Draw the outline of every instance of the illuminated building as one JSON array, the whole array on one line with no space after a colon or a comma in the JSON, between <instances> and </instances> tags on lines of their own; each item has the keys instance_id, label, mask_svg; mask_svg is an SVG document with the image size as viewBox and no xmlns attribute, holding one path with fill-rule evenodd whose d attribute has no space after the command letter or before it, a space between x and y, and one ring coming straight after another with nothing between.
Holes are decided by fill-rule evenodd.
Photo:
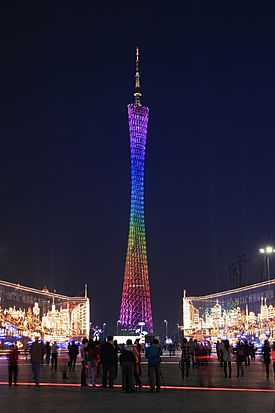
<instances>
[{"instance_id":1,"label":"illuminated building","mask_svg":"<svg viewBox=\"0 0 275 413\"><path fill-rule=\"evenodd\" d=\"M125 267L120 316L121 329L125 331L134 332L138 330L141 322L145 322L143 330L149 333L153 332L153 327L151 305L146 246L145 226L144 215L144 169L148 119L149 119L149 109L141 104L140 76L139 71L139 56L137 47L136 54L136 68L135 83L134 104L128 104L128 115L130 138L131 170L131 202L127 254Z\"/></svg>"},{"instance_id":2,"label":"illuminated building","mask_svg":"<svg viewBox=\"0 0 275 413\"><path fill-rule=\"evenodd\" d=\"M90 302L85 292L85 297L70 297L54 293L50 293L47 289L39 290L4 281L0 281L0 330L3 337L19 337L28 339L32 339L36 336L40 336L44 341L50 341L65 342L72 338L80 339L89 335L90 317Z\"/></svg>"},{"instance_id":3,"label":"illuminated building","mask_svg":"<svg viewBox=\"0 0 275 413\"><path fill-rule=\"evenodd\" d=\"M186 337L204 337L213 341L220 339L228 338L233 341L244 334L252 340L264 339L275 340L275 279L235 289L203 296L195 297L188 297L185 290L183 297L183 324L182 328Z\"/></svg>"}]
</instances>

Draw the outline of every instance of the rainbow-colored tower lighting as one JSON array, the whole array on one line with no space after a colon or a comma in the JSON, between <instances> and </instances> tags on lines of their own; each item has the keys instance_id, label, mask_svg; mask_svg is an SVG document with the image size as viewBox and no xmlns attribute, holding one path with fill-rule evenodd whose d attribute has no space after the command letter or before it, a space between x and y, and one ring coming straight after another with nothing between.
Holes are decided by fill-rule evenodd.
<instances>
[{"instance_id":1,"label":"rainbow-colored tower lighting","mask_svg":"<svg viewBox=\"0 0 275 413\"><path fill-rule=\"evenodd\" d=\"M153 328L147 258L144 213L144 170L147 130L149 115L149 109L141 104L140 76L139 71L139 51L137 47L136 52L136 66L134 104L128 104L128 115L130 138L131 170L131 200L129 230L127 254L125 268L122 298L120 313L120 320L121 328L129 332L134 332L141 327L139 323L144 323L141 329L149 333L153 333Z\"/></svg>"}]
</instances>

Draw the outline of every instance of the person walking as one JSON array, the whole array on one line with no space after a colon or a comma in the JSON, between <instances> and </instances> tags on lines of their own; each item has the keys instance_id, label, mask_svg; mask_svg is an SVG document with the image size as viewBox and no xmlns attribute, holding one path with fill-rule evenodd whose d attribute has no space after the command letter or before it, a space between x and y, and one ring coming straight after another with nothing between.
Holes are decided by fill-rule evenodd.
<instances>
[{"instance_id":1,"label":"person walking","mask_svg":"<svg viewBox=\"0 0 275 413\"><path fill-rule=\"evenodd\" d=\"M108 335L107 342L103 343L101 349L101 362L103 367L102 378L102 387L105 388L107 387L107 381L109 385L109 388L112 388L114 383L114 372L116 356L116 352L113 343L113 337Z\"/></svg>"},{"instance_id":2,"label":"person walking","mask_svg":"<svg viewBox=\"0 0 275 413\"><path fill-rule=\"evenodd\" d=\"M160 390L160 369L162 350L157 339L153 339L151 346L146 349L145 356L148 360L148 369L149 383L151 392L154 392L155 388L158 393Z\"/></svg>"},{"instance_id":3,"label":"person walking","mask_svg":"<svg viewBox=\"0 0 275 413\"><path fill-rule=\"evenodd\" d=\"M134 354L133 351L129 350L130 349L123 348L120 355L119 360L121 366L122 374L122 391L123 389L126 393L133 392L134 392L133 380L134 372L134 367L136 363L136 359ZM127 342L129 341L128 339Z\"/></svg>"},{"instance_id":4,"label":"person walking","mask_svg":"<svg viewBox=\"0 0 275 413\"><path fill-rule=\"evenodd\" d=\"M237 372L237 377L245 375L244 374L243 363L245 360L245 356L244 343L239 340L236 346L235 350L236 354Z\"/></svg>"},{"instance_id":5,"label":"person walking","mask_svg":"<svg viewBox=\"0 0 275 413\"><path fill-rule=\"evenodd\" d=\"M271 349L268 340L265 340L262 348L263 362L265 364L266 374L266 378L269 378L269 368L271 360Z\"/></svg>"},{"instance_id":6,"label":"person walking","mask_svg":"<svg viewBox=\"0 0 275 413\"><path fill-rule=\"evenodd\" d=\"M57 370L58 354L58 347L56 342L55 340L51 348L51 370L53 370L53 368L56 372Z\"/></svg>"},{"instance_id":7,"label":"person walking","mask_svg":"<svg viewBox=\"0 0 275 413\"><path fill-rule=\"evenodd\" d=\"M36 337L30 348L31 361L32 365L32 370L36 387L38 387L40 382L40 374L41 360L41 356L43 352L41 344L38 340L38 337Z\"/></svg>"},{"instance_id":8,"label":"person walking","mask_svg":"<svg viewBox=\"0 0 275 413\"><path fill-rule=\"evenodd\" d=\"M186 377L189 377L190 363L191 358L190 347L188 342L186 338L183 338L182 350L181 357L180 365L183 379L184 378L186 374Z\"/></svg>"},{"instance_id":9,"label":"person walking","mask_svg":"<svg viewBox=\"0 0 275 413\"><path fill-rule=\"evenodd\" d=\"M228 368L229 378L231 378L232 369L231 368L232 353L232 349L231 347L228 339L226 339L225 341L224 339L223 351L223 355L224 371L224 375L226 379L227 377L227 366Z\"/></svg>"},{"instance_id":10,"label":"person walking","mask_svg":"<svg viewBox=\"0 0 275 413\"><path fill-rule=\"evenodd\" d=\"M45 361L47 366L49 366L50 362L51 352L51 347L49 342L47 341L45 345Z\"/></svg>"},{"instance_id":11,"label":"person walking","mask_svg":"<svg viewBox=\"0 0 275 413\"><path fill-rule=\"evenodd\" d=\"M18 364L18 355L19 355L17 346L14 344L8 354L8 376L9 386L12 386L12 382L13 380L15 386L17 384Z\"/></svg>"},{"instance_id":12,"label":"person walking","mask_svg":"<svg viewBox=\"0 0 275 413\"><path fill-rule=\"evenodd\" d=\"M86 387L88 386L87 381L88 360L88 342L87 338L83 338L82 343L81 349L80 350L82 366L81 373L81 387Z\"/></svg>"}]
</instances>

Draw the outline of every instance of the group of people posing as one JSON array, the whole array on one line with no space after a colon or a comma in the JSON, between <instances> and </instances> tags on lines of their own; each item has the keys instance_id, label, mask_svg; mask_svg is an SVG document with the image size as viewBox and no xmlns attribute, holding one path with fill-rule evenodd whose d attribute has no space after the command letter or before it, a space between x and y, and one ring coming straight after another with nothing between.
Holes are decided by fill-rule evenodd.
<instances>
[{"instance_id":1,"label":"group of people posing","mask_svg":"<svg viewBox=\"0 0 275 413\"><path fill-rule=\"evenodd\" d=\"M116 340L114 342L112 336L109 336L106 342L102 343L98 341L82 339L81 354L82 367L81 374L81 386L84 387L90 384L96 388L96 381L99 375L101 375L103 388L112 388L117 378L118 370L118 363L121 367L122 377L122 390L128 393L134 392L135 388L140 391L142 387L141 376L142 376L141 355L141 345L137 339L133 345L132 339L128 339L125 346L119 346ZM162 351L158 340L154 339L150 347L146 348L145 356L148 360L148 373L150 390L159 392L160 388L160 367Z\"/></svg>"}]
</instances>

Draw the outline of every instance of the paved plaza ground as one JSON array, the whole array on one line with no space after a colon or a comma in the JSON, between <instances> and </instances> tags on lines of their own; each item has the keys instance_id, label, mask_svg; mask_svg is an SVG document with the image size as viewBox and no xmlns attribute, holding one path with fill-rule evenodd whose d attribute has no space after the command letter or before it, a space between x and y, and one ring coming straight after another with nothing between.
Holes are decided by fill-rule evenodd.
<instances>
[{"instance_id":1,"label":"paved plaza ground","mask_svg":"<svg viewBox=\"0 0 275 413\"><path fill-rule=\"evenodd\" d=\"M225 379L222 371L214 357L208 367L191 369L191 376L187 379L182 379L178 365L179 357L164 357L162 365L163 387L160 393L150 393L146 387L141 393L127 394L123 393L120 387L112 389L92 388L79 388L81 366L78 363L76 371L71 373L68 380L62 381L61 371L53 372L45 365L42 370L41 387L37 388L32 385L31 369L29 360L20 359L18 386L10 388L6 383L7 379L7 366L5 358L0 357L0 380L1 408L2 412L22 413L31 411L56 413L85 411L102 412L158 412L215 413L240 412L275 413L275 382L272 371L269 380L265 378L264 366L258 361L254 362L250 367L245 367L245 376L237 379L235 364L233 364L233 377ZM147 386L147 373L146 364L143 364L143 384ZM119 374L117 384L121 384L121 378Z\"/></svg>"}]
</instances>

